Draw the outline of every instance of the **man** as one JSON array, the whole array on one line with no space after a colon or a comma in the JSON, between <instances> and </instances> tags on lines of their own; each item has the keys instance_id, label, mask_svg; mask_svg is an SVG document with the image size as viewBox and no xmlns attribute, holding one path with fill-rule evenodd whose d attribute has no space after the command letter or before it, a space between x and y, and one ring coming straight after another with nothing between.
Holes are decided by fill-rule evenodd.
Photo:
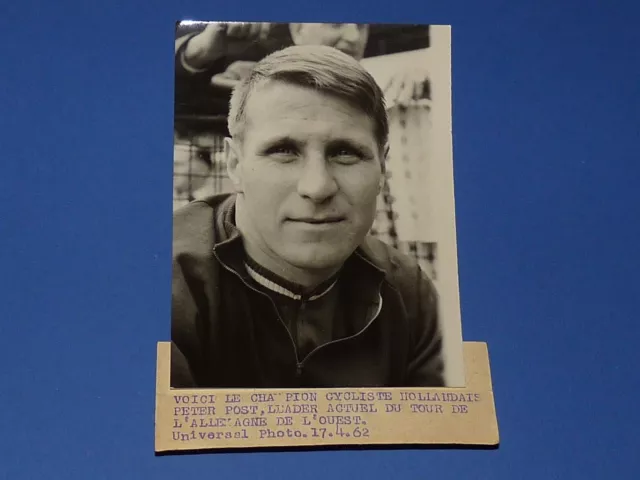
<instances>
[{"instance_id":1,"label":"man","mask_svg":"<svg viewBox=\"0 0 640 480\"><path fill-rule=\"evenodd\" d=\"M226 146L228 171L236 193L210 197L179 209L174 216L174 247L172 323L172 387L249 388L443 386L442 344L435 289L414 261L367 235L373 221L377 196L383 180L388 128L382 91L355 59L330 47L295 46L267 56L233 91L228 122L230 134Z\"/></svg>"}]
</instances>

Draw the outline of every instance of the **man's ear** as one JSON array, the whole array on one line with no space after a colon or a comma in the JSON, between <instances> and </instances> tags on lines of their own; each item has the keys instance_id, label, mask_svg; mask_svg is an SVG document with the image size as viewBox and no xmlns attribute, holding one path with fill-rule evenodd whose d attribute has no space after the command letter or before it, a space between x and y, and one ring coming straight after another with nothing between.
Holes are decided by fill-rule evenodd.
<instances>
[{"instance_id":1,"label":"man's ear","mask_svg":"<svg viewBox=\"0 0 640 480\"><path fill-rule=\"evenodd\" d=\"M381 174L380 179L378 185L378 195L382 190L384 185L387 178L387 170L386 166L388 158L389 148L388 143L384 148L382 153L381 162Z\"/></svg>"},{"instance_id":2,"label":"man's ear","mask_svg":"<svg viewBox=\"0 0 640 480\"><path fill-rule=\"evenodd\" d=\"M241 154L240 147L234 139L228 137L224 138L226 166L228 175L232 182L236 193L243 193L242 180L242 175Z\"/></svg>"}]
</instances>

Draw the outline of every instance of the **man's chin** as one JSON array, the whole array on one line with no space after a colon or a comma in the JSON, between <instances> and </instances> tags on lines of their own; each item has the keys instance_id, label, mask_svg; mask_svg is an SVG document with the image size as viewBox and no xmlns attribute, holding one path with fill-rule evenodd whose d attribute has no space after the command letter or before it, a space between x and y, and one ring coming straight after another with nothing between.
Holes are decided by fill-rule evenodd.
<instances>
[{"instance_id":1,"label":"man's chin","mask_svg":"<svg viewBox=\"0 0 640 480\"><path fill-rule=\"evenodd\" d=\"M292 265L302 270L317 271L338 269L341 266L352 252L346 251L343 248L339 249L315 248L303 248L293 249L285 252L287 262Z\"/></svg>"}]
</instances>

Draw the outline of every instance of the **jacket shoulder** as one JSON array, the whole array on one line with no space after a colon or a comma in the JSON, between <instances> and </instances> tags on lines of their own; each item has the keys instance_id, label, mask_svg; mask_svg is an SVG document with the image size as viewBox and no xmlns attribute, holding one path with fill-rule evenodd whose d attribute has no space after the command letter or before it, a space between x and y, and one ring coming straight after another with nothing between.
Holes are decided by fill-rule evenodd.
<instances>
[{"instance_id":1,"label":"jacket shoulder","mask_svg":"<svg viewBox=\"0 0 640 480\"><path fill-rule=\"evenodd\" d=\"M416 281L421 272L419 265L415 259L410 256L405 254L381 241L369 235L361 247L367 257L379 268L385 271L387 281L394 286L400 286L399 283L403 283L407 279L412 279Z\"/></svg>"},{"instance_id":2,"label":"jacket shoulder","mask_svg":"<svg viewBox=\"0 0 640 480\"><path fill-rule=\"evenodd\" d=\"M373 263L385 272L385 278L388 284L400 293L406 305L411 310L421 303L433 304L437 303L437 292L432 282L413 257L409 256L375 238L368 236L362 246L365 253Z\"/></svg>"},{"instance_id":3,"label":"jacket shoulder","mask_svg":"<svg viewBox=\"0 0 640 480\"><path fill-rule=\"evenodd\" d=\"M230 197L217 195L194 201L177 209L173 215L173 258L185 254L203 254L210 253L214 245L223 240L222 216L224 203Z\"/></svg>"},{"instance_id":4,"label":"jacket shoulder","mask_svg":"<svg viewBox=\"0 0 640 480\"><path fill-rule=\"evenodd\" d=\"M173 258L186 253L202 253L212 248L215 242L214 233L214 209L207 202L195 201L180 208L175 211L173 217Z\"/></svg>"}]
</instances>

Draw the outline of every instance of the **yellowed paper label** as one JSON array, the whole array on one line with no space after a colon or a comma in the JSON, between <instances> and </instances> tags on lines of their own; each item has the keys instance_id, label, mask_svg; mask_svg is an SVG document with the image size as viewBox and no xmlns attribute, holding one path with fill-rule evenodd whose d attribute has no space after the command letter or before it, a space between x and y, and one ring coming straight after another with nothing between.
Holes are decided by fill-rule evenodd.
<instances>
[{"instance_id":1,"label":"yellowed paper label","mask_svg":"<svg viewBox=\"0 0 640 480\"><path fill-rule=\"evenodd\" d=\"M169 388L170 370L170 343L161 341L158 345L158 367L156 409L156 452L225 448L349 445L354 444L436 444L497 445L499 441L498 428L491 382L487 347L485 343L465 342L464 346L467 386L463 388L386 388L269 390L261 389L173 389Z\"/></svg>"}]
</instances>

